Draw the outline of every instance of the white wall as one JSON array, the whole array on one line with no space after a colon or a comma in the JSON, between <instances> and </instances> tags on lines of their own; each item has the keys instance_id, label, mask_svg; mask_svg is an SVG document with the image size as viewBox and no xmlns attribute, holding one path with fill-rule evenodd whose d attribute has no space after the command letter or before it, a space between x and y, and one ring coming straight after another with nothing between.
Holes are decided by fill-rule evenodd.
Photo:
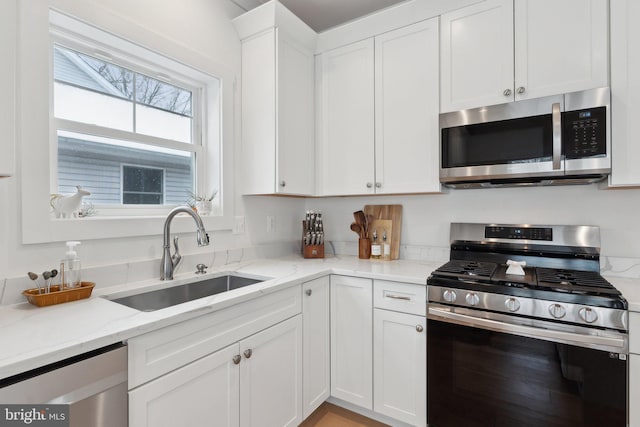
<instances>
[{"instance_id":1,"label":"white wall","mask_svg":"<svg viewBox=\"0 0 640 427\"><path fill-rule=\"evenodd\" d=\"M441 195L431 195L308 199L306 208L323 210L327 239L337 241L356 241L358 236L350 230L349 225L353 220L352 213L367 204L403 204L403 220L401 244L426 246L449 247L449 223L454 222L482 222L593 225L601 227L602 254L607 257L640 258L640 189L602 190L596 185L582 186L540 187L517 189L491 189L453 190Z\"/></svg>"},{"instance_id":2,"label":"white wall","mask_svg":"<svg viewBox=\"0 0 640 427\"><path fill-rule=\"evenodd\" d=\"M78 18L142 44L150 48L178 59L191 53L206 62L230 70L236 76L240 75L240 42L230 19L244 12L228 0L186 0L181 2L165 0L111 0L107 2L96 0L49 0L48 5ZM243 198L236 195L233 199L235 215L246 216L245 234L234 235L229 231L212 233L212 246L197 249L194 235L181 236L181 250L183 254L208 252L245 247L273 242L289 242L298 239L299 231L290 215L302 218L304 199ZM21 244L21 197L30 197L20 194L21 181L46 172L19 168L15 177L0 179L0 286L5 278L24 276L27 271L41 272L55 267L64 253L64 242L30 245ZM84 266L96 266L122 263L134 260L160 259L162 239L160 226L156 236L85 241L79 250ZM239 92L236 97L234 116L234 144L239 146ZM274 231L266 233L266 215L275 215L277 223ZM32 7L41 1L6 0L16 2L22 7ZM172 40L174 51L167 52L166 39ZM18 141L18 156L30 156L38 153L21 153ZM15 65L15 59L11 59L3 67ZM47 94L42 93L42 100L46 104ZM34 123L33 126L46 126L46 123ZM3 5L0 13L7 12ZM242 177L234 176L236 182ZM148 36L155 33L157 38Z\"/></svg>"}]
</instances>

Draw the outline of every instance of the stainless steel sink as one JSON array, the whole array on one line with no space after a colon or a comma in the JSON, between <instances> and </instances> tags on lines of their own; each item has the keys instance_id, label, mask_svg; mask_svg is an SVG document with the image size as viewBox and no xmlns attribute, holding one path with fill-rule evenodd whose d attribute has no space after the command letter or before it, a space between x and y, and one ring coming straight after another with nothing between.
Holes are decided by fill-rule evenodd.
<instances>
[{"instance_id":1,"label":"stainless steel sink","mask_svg":"<svg viewBox=\"0 0 640 427\"><path fill-rule=\"evenodd\" d=\"M111 301L142 311L153 311L213 295L248 286L265 280L230 274L206 279L199 281L162 289L137 294L119 298L113 299Z\"/></svg>"}]
</instances>

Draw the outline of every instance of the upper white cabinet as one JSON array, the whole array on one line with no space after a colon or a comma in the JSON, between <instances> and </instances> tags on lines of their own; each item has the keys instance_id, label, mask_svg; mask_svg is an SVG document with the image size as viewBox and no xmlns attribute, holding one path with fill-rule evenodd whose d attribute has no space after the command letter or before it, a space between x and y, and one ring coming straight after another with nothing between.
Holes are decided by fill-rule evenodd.
<instances>
[{"instance_id":1,"label":"upper white cabinet","mask_svg":"<svg viewBox=\"0 0 640 427\"><path fill-rule=\"evenodd\" d=\"M441 111L446 112L588 89L608 85L608 0L488 0L441 16Z\"/></svg>"},{"instance_id":2,"label":"upper white cabinet","mask_svg":"<svg viewBox=\"0 0 640 427\"><path fill-rule=\"evenodd\" d=\"M362 41L329 51L317 56L316 64L318 103L317 126L319 181L320 195L374 194L374 39L367 39Z\"/></svg>"},{"instance_id":3,"label":"upper white cabinet","mask_svg":"<svg viewBox=\"0 0 640 427\"><path fill-rule=\"evenodd\" d=\"M2 136L0 140L0 177L13 175L15 168L15 140L16 136L15 127L16 90L17 48L16 34L17 30L17 0L10 0L2 4L3 9L0 18L0 54L3 59L3 65L0 69L0 91L3 95L0 105L0 132Z\"/></svg>"},{"instance_id":4,"label":"upper white cabinet","mask_svg":"<svg viewBox=\"0 0 640 427\"><path fill-rule=\"evenodd\" d=\"M268 194L311 195L315 192L314 95L314 54L316 33L277 1L271 1L235 19L234 23L242 41L242 149L241 160L244 194Z\"/></svg>"},{"instance_id":5,"label":"upper white cabinet","mask_svg":"<svg viewBox=\"0 0 640 427\"><path fill-rule=\"evenodd\" d=\"M375 37L375 190L376 194L427 192L437 192L441 190L439 180L439 125L438 121L439 101L439 32L438 19L434 18Z\"/></svg>"},{"instance_id":6,"label":"upper white cabinet","mask_svg":"<svg viewBox=\"0 0 640 427\"><path fill-rule=\"evenodd\" d=\"M317 126L319 195L384 194L440 191L438 176L438 80L439 68L438 19L434 18L317 55L316 67L318 103Z\"/></svg>"},{"instance_id":7,"label":"upper white cabinet","mask_svg":"<svg viewBox=\"0 0 640 427\"><path fill-rule=\"evenodd\" d=\"M640 16L640 2L631 0L611 0L611 61L612 125L611 129L612 147L612 170L609 183L613 186L640 186L640 143L637 139L635 121L640 114L640 44L640 27L638 23Z\"/></svg>"}]
</instances>

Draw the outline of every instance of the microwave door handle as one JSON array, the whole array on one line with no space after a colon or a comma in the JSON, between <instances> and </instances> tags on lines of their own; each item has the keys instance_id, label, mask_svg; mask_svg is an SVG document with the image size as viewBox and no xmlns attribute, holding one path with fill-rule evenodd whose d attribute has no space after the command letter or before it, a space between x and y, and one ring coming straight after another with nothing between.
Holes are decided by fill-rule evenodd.
<instances>
[{"instance_id":1,"label":"microwave door handle","mask_svg":"<svg viewBox=\"0 0 640 427\"><path fill-rule=\"evenodd\" d=\"M555 102L552 106L552 131L553 141L552 152L553 170L559 170L561 167L562 143L562 132L561 117L560 104Z\"/></svg>"}]
</instances>

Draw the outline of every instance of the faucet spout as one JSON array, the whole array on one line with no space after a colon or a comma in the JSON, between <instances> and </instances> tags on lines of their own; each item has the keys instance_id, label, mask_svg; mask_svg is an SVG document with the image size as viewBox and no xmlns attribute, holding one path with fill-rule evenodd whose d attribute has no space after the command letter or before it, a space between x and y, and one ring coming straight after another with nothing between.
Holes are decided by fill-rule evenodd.
<instances>
[{"instance_id":1,"label":"faucet spout","mask_svg":"<svg viewBox=\"0 0 640 427\"><path fill-rule=\"evenodd\" d=\"M164 224L163 243L163 254L161 262L161 280L172 280L174 270L181 258L178 250L177 237L174 241L176 256L171 256L170 243L170 228L173 218L180 213L186 213L190 215L196 223L197 229L197 242L199 246L207 246L209 243L209 237L204 227L201 217L193 210L186 206L180 206L171 210L166 219Z\"/></svg>"}]
</instances>

